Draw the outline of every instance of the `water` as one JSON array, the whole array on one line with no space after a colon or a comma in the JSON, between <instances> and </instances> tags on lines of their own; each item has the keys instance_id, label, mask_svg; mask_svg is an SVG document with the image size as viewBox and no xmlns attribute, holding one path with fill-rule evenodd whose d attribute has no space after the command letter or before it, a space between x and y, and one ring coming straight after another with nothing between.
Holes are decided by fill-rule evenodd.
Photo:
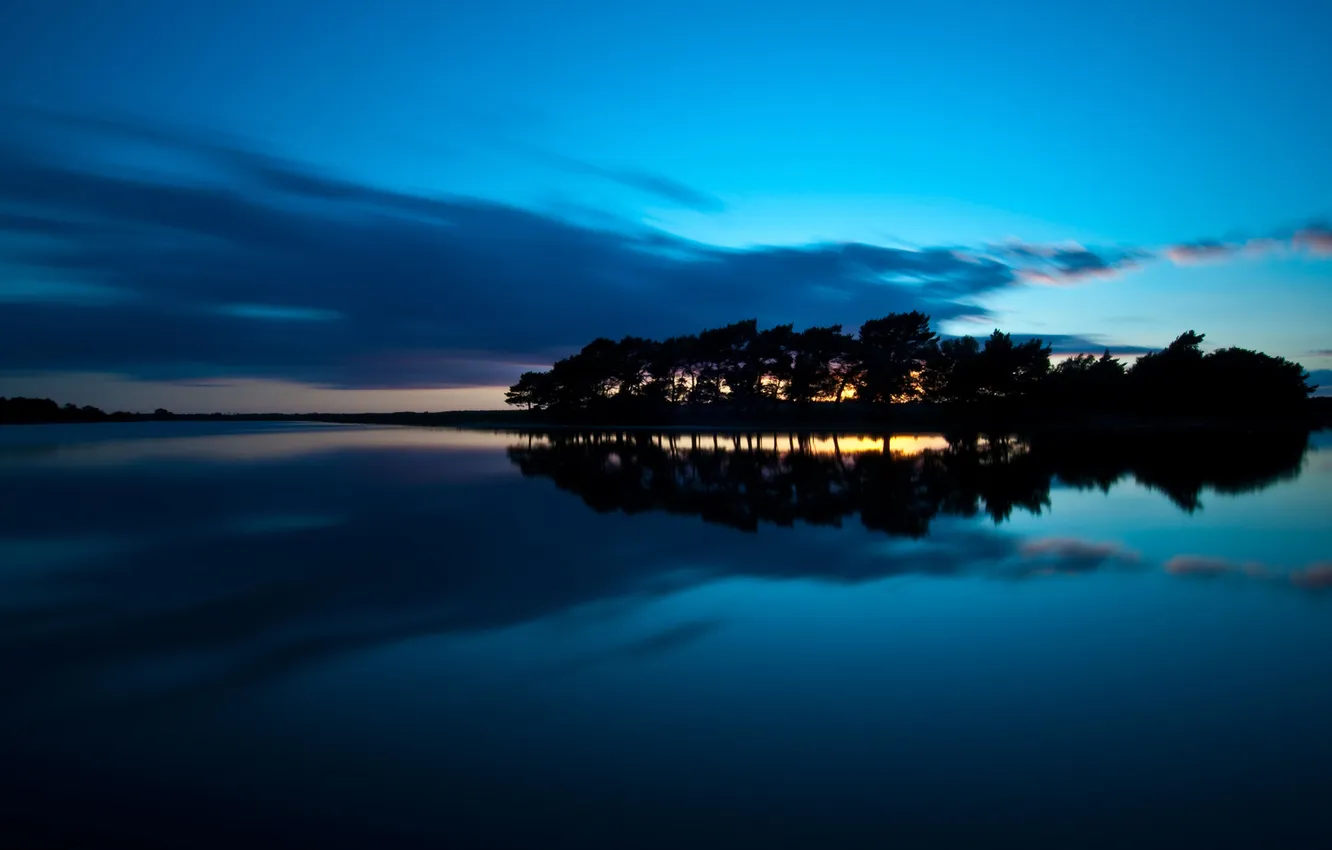
<instances>
[{"instance_id":1,"label":"water","mask_svg":"<svg viewBox=\"0 0 1332 850\"><path fill-rule=\"evenodd\" d=\"M283 838L312 846L459 847L1332 846L1326 807L1332 783L1332 441L1327 434L952 441L936 436L802 438L784 434L539 435L322 425L142 424L0 428L0 831L16 838L97 846L209 847Z\"/></svg>"}]
</instances>

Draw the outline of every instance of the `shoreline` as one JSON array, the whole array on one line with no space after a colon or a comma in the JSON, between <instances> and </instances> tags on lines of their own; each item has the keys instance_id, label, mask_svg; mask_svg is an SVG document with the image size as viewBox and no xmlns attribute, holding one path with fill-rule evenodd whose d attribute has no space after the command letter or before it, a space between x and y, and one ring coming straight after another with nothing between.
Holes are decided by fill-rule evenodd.
<instances>
[{"instance_id":1,"label":"shoreline","mask_svg":"<svg viewBox=\"0 0 1332 850\"><path fill-rule=\"evenodd\" d=\"M13 426L50 424L87 425L138 422L292 422L449 428L478 431L497 430L560 432L793 433L830 433L893 434L965 432L1122 432L1179 431L1240 432L1332 429L1332 410L1316 410L1302 416L1205 416L1189 417L1116 414L1072 416L1066 415L943 415L935 410L932 414L883 417L718 417L710 421L615 422L565 420L536 417L521 411L453 411L433 413L291 414L127 414L92 420L55 419L44 421L0 423Z\"/></svg>"}]
</instances>

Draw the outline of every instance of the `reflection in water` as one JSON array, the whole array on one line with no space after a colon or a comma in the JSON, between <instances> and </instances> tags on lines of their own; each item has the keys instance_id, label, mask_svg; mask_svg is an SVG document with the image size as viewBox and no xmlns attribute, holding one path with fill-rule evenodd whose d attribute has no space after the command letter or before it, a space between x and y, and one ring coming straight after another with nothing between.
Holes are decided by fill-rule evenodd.
<instances>
[{"instance_id":1,"label":"reflection in water","mask_svg":"<svg viewBox=\"0 0 1332 850\"><path fill-rule=\"evenodd\" d=\"M733 430L722 432L691 430L662 433L637 430L623 433L633 434L636 440L650 443L665 450L676 451L686 448L693 451L732 452L770 451L781 454L794 453L837 456L872 452L883 453L886 446L889 453L896 455L917 455L928 449L946 449L950 442L941 435L916 435L900 434L888 435L820 434L785 432L752 432ZM594 439L604 432L588 432Z\"/></svg>"},{"instance_id":2,"label":"reflection in water","mask_svg":"<svg viewBox=\"0 0 1332 850\"><path fill-rule=\"evenodd\" d=\"M997 523L1018 511L1039 515L1051 502L1054 482L1107 489L1126 475L1163 492L1186 512L1198 508L1204 486L1223 492L1250 492L1299 473L1305 435L1272 435L1237 450L1228 437L1202 435L1084 440L925 437L875 438L643 432L499 434L337 426L258 433L111 441L65 458L78 467L19 464L8 467L0 512L0 657L12 693L76 686L82 671L147 664L157 647L213 659L177 669L158 689L216 693L355 650L419 636L502 628L609 599L682 590L728 577L863 582L901 574L1024 578L1139 566L1141 554L1117 540L1004 534L967 520L985 515ZM658 514L662 523L691 515L708 521L704 526L617 524L511 476L466 477L460 460L488 445L502 445L522 476L548 478L601 513ZM1255 573L1214 559L1180 557L1165 566L1179 575ZM800 522L802 533L780 537L733 534ZM1298 575L1301 588L1322 587L1327 570L1316 565ZM850 537L842 522L854 515L873 538ZM129 457L142 462L128 468L106 460ZM234 467L214 464L219 458L250 461ZM370 464L360 460L369 447L380 452Z\"/></svg>"},{"instance_id":3,"label":"reflection in water","mask_svg":"<svg viewBox=\"0 0 1332 850\"><path fill-rule=\"evenodd\" d=\"M379 450L430 451L496 451L514 443L514 434L456 429L389 426L355 426L309 423L297 427L264 423L231 425L187 422L178 424L171 436L161 436L149 423L105 424L93 429L86 425L44 426L40 429L24 426L19 433L4 433L0 442L0 469L17 466L83 467L97 465L119 465L177 459L214 462L253 462L290 459L337 452Z\"/></svg>"},{"instance_id":4,"label":"reflection in water","mask_svg":"<svg viewBox=\"0 0 1332 850\"><path fill-rule=\"evenodd\" d=\"M0 829L10 799L55 821L96 803L125 820L108 798L116 788L162 812L192 804L225 823L272 800L275 821L323 847L342 835L329 818L362 819L351 846L462 845L459 829L490 836L498 846L706 846L715 835L761 835L758 846L893 846L881 824L928 833L944 822L975 827L957 846L990 846L996 824L1025 837L1035 811L1072 829L1057 846L1089 846L1078 825L1117 823L1127 799L1207 806L1244 788L1242 812L1323 805L1314 780L1332 753L1318 736L1332 703L1320 671L1332 662L1332 563L1323 513L1329 470L1306 457L1306 436L1136 435L1091 438L798 435L723 432L479 433L424 429L288 426L239 429L166 423L135 428L40 429L0 432L0 764ZM1240 738L1263 769L1236 773L1224 754ZM796 842L786 823L769 824L773 811L807 827ZM620 816L620 834L590 834ZM200 846L200 836L184 834L172 846Z\"/></svg>"},{"instance_id":5,"label":"reflection in water","mask_svg":"<svg viewBox=\"0 0 1332 850\"><path fill-rule=\"evenodd\" d=\"M1265 582L1287 584L1304 590L1315 591L1332 588L1332 561L1318 561L1293 569L1278 569L1258 561L1236 561L1216 556L1178 555L1166 561L1163 568L1170 575L1207 578L1224 577L1240 577Z\"/></svg>"},{"instance_id":6,"label":"reflection in water","mask_svg":"<svg viewBox=\"0 0 1332 850\"><path fill-rule=\"evenodd\" d=\"M1047 505L1054 481L1106 490L1126 475L1163 492L1186 512L1198 509L1204 486L1229 493L1253 491L1298 474L1307 446L1306 434L1273 433L1240 448L1229 435L1205 434L1018 438L891 438L885 452L883 438L756 435L655 435L646 433L562 432L509 448L509 457L524 475L548 477L598 510L633 513L654 510L698 515L709 521L753 531L762 521L786 526L795 521L834 525L856 513L866 527L904 536L922 537L937 514L971 517L983 512L999 522L1018 509L1038 514Z\"/></svg>"}]
</instances>

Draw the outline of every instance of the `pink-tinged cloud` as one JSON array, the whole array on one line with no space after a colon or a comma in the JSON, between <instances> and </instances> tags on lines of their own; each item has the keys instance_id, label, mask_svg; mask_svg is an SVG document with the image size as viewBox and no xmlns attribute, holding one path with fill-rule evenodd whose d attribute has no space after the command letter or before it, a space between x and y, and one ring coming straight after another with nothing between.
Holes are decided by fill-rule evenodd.
<instances>
[{"instance_id":1,"label":"pink-tinged cloud","mask_svg":"<svg viewBox=\"0 0 1332 850\"><path fill-rule=\"evenodd\" d=\"M1153 258L1152 252L1137 247L1087 247L1075 242L1036 244L1010 241L1002 244L987 246L986 250L992 259L1008 266L1017 280L1039 285L1065 286L1082 284L1096 280L1111 278L1139 266L1140 262Z\"/></svg>"},{"instance_id":2,"label":"pink-tinged cloud","mask_svg":"<svg viewBox=\"0 0 1332 850\"><path fill-rule=\"evenodd\" d=\"M988 249L988 253L1017 258L1030 258L1051 259L1061 254L1085 252L1089 249L1085 246L1073 240L1068 240L1052 243L1029 243L1015 238L1011 238L997 245L991 245Z\"/></svg>"},{"instance_id":3,"label":"pink-tinged cloud","mask_svg":"<svg viewBox=\"0 0 1332 850\"><path fill-rule=\"evenodd\" d=\"M1012 240L986 246L977 253L955 252L957 259L971 261L982 258L1008 265L1016 280L1030 284L1050 286L1072 286L1115 277L1135 270L1151 260L1164 259L1179 266L1229 262L1242 258L1254 258L1280 253L1293 252L1332 258L1332 225L1311 224L1280 237L1205 239L1171 244L1151 249L1126 246L1107 248L1087 247L1075 242L1038 244Z\"/></svg>"},{"instance_id":4,"label":"pink-tinged cloud","mask_svg":"<svg viewBox=\"0 0 1332 850\"><path fill-rule=\"evenodd\" d=\"M1310 590L1325 590L1332 589L1332 561L1321 561L1309 565L1303 569L1291 574L1291 583L1298 587Z\"/></svg>"},{"instance_id":5,"label":"pink-tinged cloud","mask_svg":"<svg viewBox=\"0 0 1332 850\"><path fill-rule=\"evenodd\" d=\"M1304 250L1319 256L1332 256L1332 227L1325 225L1318 224L1306 227L1296 232L1292 239L1293 246L1298 250Z\"/></svg>"},{"instance_id":6,"label":"pink-tinged cloud","mask_svg":"<svg viewBox=\"0 0 1332 850\"><path fill-rule=\"evenodd\" d=\"M1184 266L1226 262L1239 258L1255 258L1282 251L1289 247L1290 240L1263 237L1230 241L1208 240L1171 245L1161 249L1160 254L1175 264Z\"/></svg>"},{"instance_id":7,"label":"pink-tinged cloud","mask_svg":"<svg viewBox=\"0 0 1332 850\"><path fill-rule=\"evenodd\" d=\"M1320 224L1311 224L1279 239L1265 237L1227 241L1207 240L1171 245L1161 249L1159 253L1178 265L1193 265L1212 262L1224 262L1240 257L1258 257L1286 251L1304 252L1321 257L1332 256L1332 227Z\"/></svg>"},{"instance_id":8,"label":"pink-tinged cloud","mask_svg":"<svg viewBox=\"0 0 1332 850\"><path fill-rule=\"evenodd\" d=\"M1162 253L1170 260L1178 265L1192 265L1229 260L1241 249L1241 245L1216 242L1199 242L1197 243L1184 243L1167 247Z\"/></svg>"},{"instance_id":9,"label":"pink-tinged cloud","mask_svg":"<svg viewBox=\"0 0 1332 850\"><path fill-rule=\"evenodd\" d=\"M1116 266L1042 270L1038 269L1022 269L1017 272L1018 278L1029 283L1050 286L1075 286L1095 280L1110 279L1120 276L1123 272L1136 269L1139 264L1133 261L1124 261Z\"/></svg>"}]
</instances>

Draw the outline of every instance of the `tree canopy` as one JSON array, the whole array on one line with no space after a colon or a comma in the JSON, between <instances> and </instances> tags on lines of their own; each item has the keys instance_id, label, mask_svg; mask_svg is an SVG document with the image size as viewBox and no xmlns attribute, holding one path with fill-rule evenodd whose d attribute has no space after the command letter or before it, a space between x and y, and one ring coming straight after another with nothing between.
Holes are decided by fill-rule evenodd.
<instances>
[{"instance_id":1,"label":"tree canopy","mask_svg":"<svg viewBox=\"0 0 1332 850\"><path fill-rule=\"evenodd\" d=\"M867 320L854 335L836 324L797 331L790 323L761 330L754 319L661 341L632 337L593 340L579 352L556 362L550 370L525 372L507 394L507 403L535 410L581 415L651 413L677 406L716 406L749 411L851 403L874 406L926 401L956 405L1031 403L1060 408L1171 413L1288 409L1303 402L1315 389L1300 363L1237 347L1203 353L1204 335L1189 330L1161 350L1145 354L1129 367L1111 354L1076 354L1052 365L1052 347L1039 338L1019 340L997 329L982 341L970 336L942 338L931 327L929 315L914 311Z\"/></svg>"}]
</instances>

